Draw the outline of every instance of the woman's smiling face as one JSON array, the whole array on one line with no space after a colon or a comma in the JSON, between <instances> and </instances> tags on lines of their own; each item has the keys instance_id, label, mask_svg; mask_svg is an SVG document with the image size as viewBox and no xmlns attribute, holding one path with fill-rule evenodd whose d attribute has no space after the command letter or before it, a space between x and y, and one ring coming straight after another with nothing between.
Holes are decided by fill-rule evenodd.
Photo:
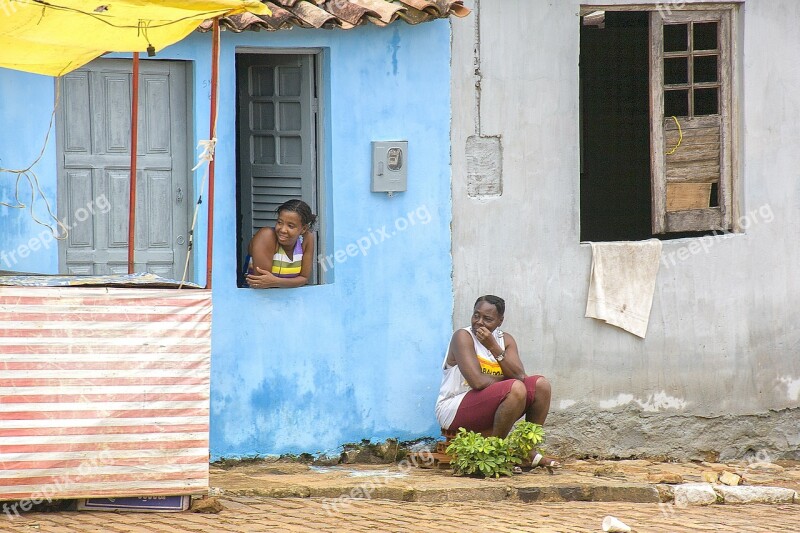
<instances>
[{"instance_id":1,"label":"woman's smiling face","mask_svg":"<svg viewBox=\"0 0 800 533\"><path fill-rule=\"evenodd\" d=\"M305 230L300 215L294 211L284 210L278 214L278 218L275 227L275 231L279 244L283 246L293 246L296 242L298 238Z\"/></svg>"}]
</instances>

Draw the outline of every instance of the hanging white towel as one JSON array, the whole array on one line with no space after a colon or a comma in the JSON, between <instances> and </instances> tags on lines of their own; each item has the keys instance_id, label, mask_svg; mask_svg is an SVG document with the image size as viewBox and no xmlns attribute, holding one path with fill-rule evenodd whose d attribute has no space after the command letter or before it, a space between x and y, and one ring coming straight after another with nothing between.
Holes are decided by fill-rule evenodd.
<instances>
[{"instance_id":1,"label":"hanging white towel","mask_svg":"<svg viewBox=\"0 0 800 533\"><path fill-rule=\"evenodd\" d=\"M645 241L635 242L612 242L592 243L592 261L587 304L585 316L599 319L644 338L647 330L661 254L662 244L657 238Z\"/></svg>"}]
</instances>

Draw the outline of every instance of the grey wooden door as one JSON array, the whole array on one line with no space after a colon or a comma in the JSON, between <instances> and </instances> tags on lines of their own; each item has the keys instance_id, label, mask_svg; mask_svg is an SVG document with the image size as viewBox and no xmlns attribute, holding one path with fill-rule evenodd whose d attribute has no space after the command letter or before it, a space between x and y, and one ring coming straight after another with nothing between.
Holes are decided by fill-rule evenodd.
<instances>
[{"instance_id":1,"label":"grey wooden door","mask_svg":"<svg viewBox=\"0 0 800 533\"><path fill-rule=\"evenodd\" d=\"M275 209L289 199L303 199L317 213L316 137L315 131L317 104L314 70L314 56L310 54L237 54L239 182L241 223L240 256L245 257L250 239L260 228L274 225L276 218Z\"/></svg>"},{"instance_id":2,"label":"grey wooden door","mask_svg":"<svg viewBox=\"0 0 800 533\"><path fill-rule=\"evenodd\" d=\"M60 272L81 275L127 273L128 216L129 198L132 60L101 59L65 76L62 80L58 118L58 216L71 227L68 238L59 245ZM148 60L140 63L136 221L134 263L136 272L148 272L175 279L182 276L187 249L190 203L187 134L190 126L187 116L187 77L185 64L181 62Z\"/></svg>"}]
</instances>

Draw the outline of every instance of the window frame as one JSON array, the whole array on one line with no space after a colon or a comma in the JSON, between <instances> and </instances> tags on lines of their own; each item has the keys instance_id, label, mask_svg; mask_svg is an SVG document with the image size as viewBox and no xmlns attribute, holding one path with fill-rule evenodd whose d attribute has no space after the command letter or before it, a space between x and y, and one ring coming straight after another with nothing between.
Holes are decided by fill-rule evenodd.
<instances>
[{"instance_id":1,"label":"window frame","mask_svg":"<svg viewBox=\"0 0 800 533\"><path fill-rule=\"evenodd\" d=\"M732 231L732 203L734 183L731 152L732 122L732 98L731 15L730 11L716 10L686 10L669 14L657 11L650 11L650 83L652 227L653 235L677 232L698 231ZM664 101L665 84L664 75L664 49L663 28L669 24L690 24L700 22L715 22L719 24L718 38L719 128L719 148L718 207L699 208L687 210L669 211L667 201L668 182L667 169L667 155L671 149L666 142L665 130L672 129L669 116L665 116ZM693 73L689 70L687 79L689 105L687 121L708 127L715 126L713 116L694 116L692 92L693 88ZM694 55L690 45L687 50L689 59Z\"/></svg>"},{"instance_id":2,"label":"window frame","mask_svg":"<svg viewBox=\"0 0 800 533\"><path fill-rule=\"evenodd\" d=\"M327 207L330 202L325 165L327 149L325 138L325 109L326 81L324 77L325 49L319 47L297 48L274 48L243 46L236 46L235 56L244 55L309 55L312 62L311 68L314 78L311 88L312 95L311 104L311 111L313 123L312 131L314 138L314 152L312 184L312 194L315 198L313 203L309 202L314 208L317 219L315 232L316 242L312 273L307 286L321 285L333 282L333 273L319 267L317 258L325 255L327 248L327 237L331 224ZM236 88L237 96L236 110L237 130L236 176L237 184L236 204L237 208L237 285L242 287L239 274L242 270L244 257L239 257L244 246L243 221L239 219L242 215L242 194L240 190L242 182L240 163L239 129L238 80L239 73L236 69L237 84ZM252 211L252 195L250 199Z\"/></svg>"},{"instance_id":3,"label":"window frame","mask_svg":"<svg viewBox=\"0 0 800 533\"><path fill-rule=\"evenodd\" d=\"M719 50L725 48L726 54L725 66L720 58L720 96L719 100L721 121L720 144L725 170L720 169L720 207L724 210L719 228L691 223L691 218L703 223L708 216L684 215L688 220L678 228L669 228L667 223L666 200L666 185L663 122L656 121L655 116L663 116L663 54L659 73L654 73L654 42L650 41L650 80L651 158L652 236L667 238L671 232L697 231L705 232L718 230L737 233L742 231L738 216L741 211L740 182L741 171L739 114L740 90L740 59L737 45L740 29L739 9L742 4L732 2L702 3L687 2L677 5L631 3L627 4L582 4L578 15L582 17L598 11L637 11L650 13L651 35L653 31L652 25L663 20L678 20L682 17L718 15L725 24L724 43L720 43ZM660 158L656 154L656 146L662 147ZM723 83L723 71L727 82Z\"/></svg>"}]
</instances>

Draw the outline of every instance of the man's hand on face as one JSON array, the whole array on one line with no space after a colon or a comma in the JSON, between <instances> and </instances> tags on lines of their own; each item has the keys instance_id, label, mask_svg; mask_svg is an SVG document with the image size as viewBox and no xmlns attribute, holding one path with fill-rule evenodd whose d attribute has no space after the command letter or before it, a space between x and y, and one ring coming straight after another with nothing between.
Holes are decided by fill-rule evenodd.
<instances>
[{"instance_id":1,"label":"man's hand on face","mask_svg":"<svg viewBox=\"0 0 800 533\"><path fill-rule=\"evenodd\" d=\"M479 341L484 346L489 349L493 347L498 343L490 331L485 327L481 327L476 330L476 336Z\"/></svg>"}]
</instances>

